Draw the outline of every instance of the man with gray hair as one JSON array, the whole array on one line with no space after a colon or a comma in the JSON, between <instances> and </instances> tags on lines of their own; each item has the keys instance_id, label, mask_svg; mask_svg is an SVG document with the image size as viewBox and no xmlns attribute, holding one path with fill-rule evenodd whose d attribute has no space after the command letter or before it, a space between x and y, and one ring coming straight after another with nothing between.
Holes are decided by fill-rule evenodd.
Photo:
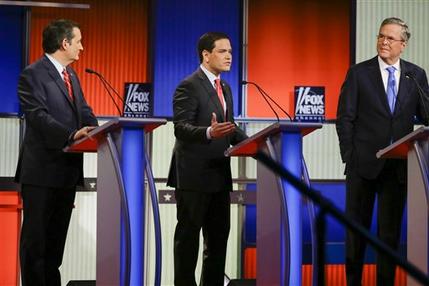
<instances>
[{"instance_id":1,"label":"man with gray hair","mask_svg":"<svg viewBox=\"0 0 429 286\"><path fill-rule=\"evenodd\" d=\"M336 126L340 144L341 157L346 166L346 214L369 229L371 224L374 203L376 196L378 201L377 226L378 237L393 249L398 250L403 211L407 194L406 183L407 167L406 160L394 159L376 159L376 152L413 131L415 116L426 125L428 121L425 105L429 106L428 98L420 98L416 84L407 75L413 76L427 94L429 90L426 72L416 65L401 59L400 56L407 46L410 35L407 25L401 19L392 17L384 20L381 25L377 37L377 56L351 67L342 86L338 105ZM362 237L348 230L346 234L346 271L347 285L361 285L362 272L366 242ZM394 285L395 271L396 265L382 255L377 255L377 285Z\"/></svg>"}]
</instances>

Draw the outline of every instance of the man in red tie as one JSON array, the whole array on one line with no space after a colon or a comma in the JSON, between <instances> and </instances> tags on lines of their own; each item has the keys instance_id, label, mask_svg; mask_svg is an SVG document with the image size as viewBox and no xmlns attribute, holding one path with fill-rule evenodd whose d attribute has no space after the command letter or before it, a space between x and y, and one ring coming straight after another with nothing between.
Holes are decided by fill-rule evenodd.
<instances>
[{"instance_id":1,"label":"man in red tie","mask_svg":"<svg viewBox=\"0 0 429 286\"><path fill-rule=\"evenodd\" d=\"M243 131L234 124L233 109L231 89L228 84L220 79L220 73L230 70L232 59L232 51L230 41L227 35L221 33L209 32L200 37L198 44L198 53L200 61L200 67L192 74L181 82L175 92L173 100L173 118L176 140L167 184L176 188L175 194L177 205L177 223L174 239L174 282L176 286L196 286L195 277L195 270L198 256L200 231L203 230L204 243L201 285L223 286L226 251L230 222L230 202L229 193L232 189L230 159L224 156L224 152L231 144L235 145L247 137Z\"/></svg>"},{"instance_id":2,"label":"man in red tie","mask_svg":"<svg viewBox=\"0 0 429 286\"><path fill-rule=\"evenodd\" d=\"M19 157L15 180L21 183L21 194L23 201L23 219L20 244L20 257L22 285L58 286L62 285L59 270L62 260L69 223L73 206L77 184L83 184L83 154L66 153L62 151L65 146L75 140L88 136L88 132L97 125L97 120L84 98L77 75L68 65L79 59L79 54L83 50L79 26L70 20L57 20L50 23L43 31L43 47L45 54L42 58L24 69L19 79L18 92L21 108L25 118L26 129Z\"/></svg>"}]
</instances>

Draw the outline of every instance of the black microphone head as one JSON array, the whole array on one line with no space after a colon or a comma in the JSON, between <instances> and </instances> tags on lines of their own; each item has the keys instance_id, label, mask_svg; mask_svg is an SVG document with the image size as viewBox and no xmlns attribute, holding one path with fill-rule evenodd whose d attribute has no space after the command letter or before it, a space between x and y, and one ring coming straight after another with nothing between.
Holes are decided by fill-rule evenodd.
<instances>
[{"instance_id":1,"label":"black microphone head","mask_svg":"<svg viewBox=\"0 0 429 286\"><path fill-rule=\"evenodd\" d=\"M89 68L87 68L86 67L85 72L90 73L90 74L95 73L95 71Z\"/></svg>"}]
</instances>

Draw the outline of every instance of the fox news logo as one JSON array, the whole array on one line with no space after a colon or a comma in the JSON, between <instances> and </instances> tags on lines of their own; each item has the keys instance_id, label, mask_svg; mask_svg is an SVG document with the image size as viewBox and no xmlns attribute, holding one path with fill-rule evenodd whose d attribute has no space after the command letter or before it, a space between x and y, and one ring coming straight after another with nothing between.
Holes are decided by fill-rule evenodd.
<instances>
[{"instance_id":1,"label":"fox news logo","mask_svg":"<svg viewBox=\"0 0 429 286\"><path fill-rule=\"evenodd\" d=\"M323 121L325 118L325 87L309 87L299 86L295 88L295 120L300 121Z\"/></svg>"},{"instance_id":2,"label":"fox news logo","mask_svg":"<svg viewBox=\"0 0 429 286\"><path fill-rule=\"evenodd\" d=\"M125 92L126 96L124 102L124 117L130 117L145 118L152 117L153 111L153 99L151 95L151 85L148 83L125 83Z\"/></svg>"}]
</instances>

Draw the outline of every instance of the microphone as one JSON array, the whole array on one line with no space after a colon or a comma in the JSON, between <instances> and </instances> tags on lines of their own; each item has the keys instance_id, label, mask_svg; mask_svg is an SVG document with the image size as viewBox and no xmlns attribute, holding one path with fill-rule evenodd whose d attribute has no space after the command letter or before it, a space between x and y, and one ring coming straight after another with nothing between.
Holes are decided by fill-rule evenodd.
<instances>
[{"instance_id":1,"label":"microphone","mask_svg":"<svg viewBox=\"0 0 429 286\"><path fill-rule=\"evenodd\" d=\"M406 72L405 75L406 78L411 79L413 80L418 90L418 93L424 110L426 118L426 121L429 121L429 113L425 102L425 98L427 98L427 96L426 94L416 79L413 73L409 72Z\"/></svg>"},{"instance_id":2,"label":"microphone","mask_svg":"<svg viewBox=\"0 0 429 286\"><path fill-rule=\"evenodd\" d=\"M89 68L86 68L85 71L86 72L90 74L95 74L101 81L104 87L108 93L115 106L118 111L120 116L123 116L123 112L122 114L121 109L117 104L113 97L113 96L110 91L111 90L112 90L123 104L126 105L133 115L136 115L133 110L123 99L119 94L113 87L101 74L94 70Z\"/></svg>"},{"instance_id":3,"label":"microphone","mask_svg":"<svg viewBox=\"0 0 429 286\"><path fill-rule=\"evenodd\" d=\"M279 121L279 117L275 110L269 102L268 99L273 103L287 116L290 121L293 121L292 117L291 117L287 111L286 111L272 98L257 84L255 82L247 81L244 80L240 83L244 85L249 84L254 85L258 90L261 95L275 115L276 115L277 121Z\"/></svg>"},{"instance_id":4,"label":"microphone","mask_svg":"<svg viewBox=\"0 0 429 286\"><path fill-rule=\"evenodd\" d=\"M107 81L108 80L105 80L103 76L97 72L91 69L87 68L84 71L90 74L95 74L101 81L104 87L112 101L116 108L119 114L119 116L122 116L122 113L120 108L113 97L110 90L109 91L109 87L113 90L114 90Z\"/></svg>"}]
</instances>

